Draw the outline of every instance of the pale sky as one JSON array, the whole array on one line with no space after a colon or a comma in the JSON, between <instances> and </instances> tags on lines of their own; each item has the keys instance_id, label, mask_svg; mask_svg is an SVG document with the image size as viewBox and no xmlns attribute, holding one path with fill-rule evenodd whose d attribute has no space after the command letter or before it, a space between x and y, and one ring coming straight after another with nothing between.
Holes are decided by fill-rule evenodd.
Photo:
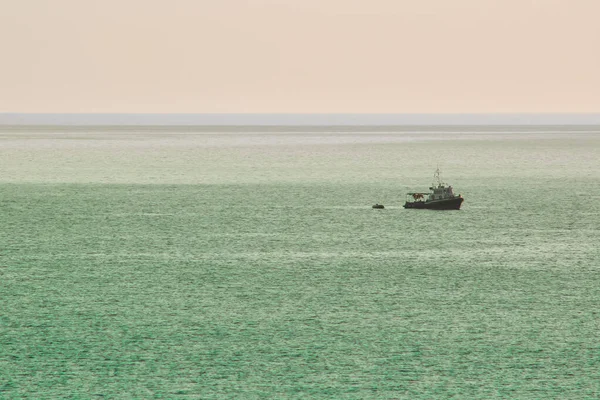
<instances>
[{"instance_id":1,"label":"pale sky","mask_svg":"<svg viewBox=\"0 0 600 400\"><path fill-rule=\"evenodd\" d=\"M138 0L0 0L0 113L410 113L600 113L600 0Z\"/></svg>"}]
</instances>

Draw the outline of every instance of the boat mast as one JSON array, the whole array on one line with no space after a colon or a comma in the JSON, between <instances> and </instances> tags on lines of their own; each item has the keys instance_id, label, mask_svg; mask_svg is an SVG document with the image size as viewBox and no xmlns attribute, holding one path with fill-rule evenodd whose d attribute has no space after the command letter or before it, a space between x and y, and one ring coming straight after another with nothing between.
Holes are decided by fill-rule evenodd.
<instances>
[{"instance_id":1,"label":"boat mast","mask_svg":"<svg viewBox=\"0 0 600 400\"><path fill-rule=\"evenodd\" d=\"M440 173L439 164L434 174L434 179L435 181L433 185L431 185L435 187L435 183L437 183L437 186L441 186L442 184Z\"/></svg>"}]
</instances>

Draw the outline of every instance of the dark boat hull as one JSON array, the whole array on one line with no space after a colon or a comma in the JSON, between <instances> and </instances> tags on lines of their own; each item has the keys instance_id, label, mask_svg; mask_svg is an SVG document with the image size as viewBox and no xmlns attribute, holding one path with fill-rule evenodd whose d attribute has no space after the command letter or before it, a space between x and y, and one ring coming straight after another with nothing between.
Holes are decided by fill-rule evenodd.
<instances>
[{"instance_id":1,"label":"dark boat hull","mask_svg":"<svg viewBox=\"0 0 600 400\"><path fill-rule=\"evenodd\" d=\"M404 208L426 209L443 210L459 210L465 198L459 197L454 197L456 198L449 199L429 201L425 201L405 202Z\"/></svg>"}]
</instances>

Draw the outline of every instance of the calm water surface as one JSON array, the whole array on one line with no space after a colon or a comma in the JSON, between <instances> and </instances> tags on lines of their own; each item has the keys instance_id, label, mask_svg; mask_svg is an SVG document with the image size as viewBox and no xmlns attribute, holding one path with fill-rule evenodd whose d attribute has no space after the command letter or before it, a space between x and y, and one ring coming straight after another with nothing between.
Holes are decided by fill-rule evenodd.
<instances>
[{"instance_id":1,"label":"calm water surface","mask_svg":"<svg viewBox=\"0 0 600 400\"><path fill-rule=\"evenodd\" d=\"M75 128L2 129L0 140L0 398L391 398L595 398L600 396L600 248L600 128L486 127L346 128L333 129ZM403 210L404 192L426 190L438 163L447 181L466 198L461 211ZM385 204L386 210L370 209L375 202Z\"/></svg>"}]
</instances>

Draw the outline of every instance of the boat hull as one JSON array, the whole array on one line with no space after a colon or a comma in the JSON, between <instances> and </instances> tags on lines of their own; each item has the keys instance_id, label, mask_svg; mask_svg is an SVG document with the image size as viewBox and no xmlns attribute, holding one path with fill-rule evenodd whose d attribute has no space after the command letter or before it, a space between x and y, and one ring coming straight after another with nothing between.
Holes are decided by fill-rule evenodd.
<instances>
[{"instance_id":1,"label":"boat hull","mask_svg":"<svg viewBox=\"0 0 600 400\"><path fill-rule=\"evenodd\" d=\"M464 199L463 197L454 197L456 198L449 199L429 201L425 201L405 202L404 208L424 209L443 210L459 210L461 206Z\"/></svg>"}]
</instances>

